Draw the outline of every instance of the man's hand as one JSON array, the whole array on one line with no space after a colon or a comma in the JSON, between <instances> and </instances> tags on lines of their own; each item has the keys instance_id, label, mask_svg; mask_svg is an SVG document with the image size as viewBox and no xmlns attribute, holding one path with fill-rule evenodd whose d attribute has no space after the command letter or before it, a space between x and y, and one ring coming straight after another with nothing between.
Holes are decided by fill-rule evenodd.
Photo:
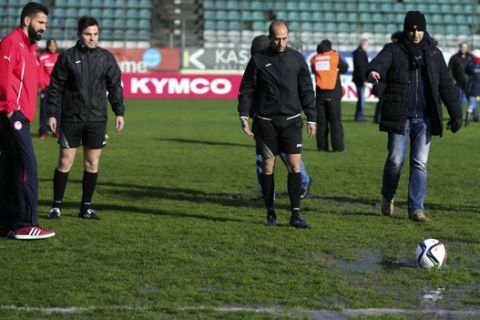
<instances>
[{"instance_id":1,"label":"man's hand","mask_svg":"<svg viewBox=\"0 0 480 320\"><path fill-rule=\"evenodd\" d=\"M315 122L308 122L307 125L307 129L308 137L311 138L314 136L315 136L317 127Z\"/></svg>"},{"instance_id":2,"label":"man's hand","mask_svg":"<svg viewBox=\"0 0 480 320\"><path fill-rule=\"evenodd\" d=\"M249 123L247 118L240 117L240 121L242 129L246 135L250 136L254 136L254 135L250 128Z\"/></svg>"},{"instance_id":3,"label":"man's hand","mask_svg":"<svg viewBox=\"0 0 480 320\"><path fill-rule=\"evenodd\" d=\"M378 84L380 82L381 78L379 73L375 71L371 71L368 77L368 81L374 84Z\"/></svg>"},{"instance_id":4,"label":"man's hand","mask_svg":"<svg viewBox=\"0 0 480 320\"><path fill-rule=\"evenodd\" d=\"M119 132L123 130L125 124L123 116L116 116L115 124L116 132Z\"/></svg>"},{"instance_id":5,"label":"man's hand","mask_svg":"<svg viewBox=\"0 0 480 320\"><path fill-rule=\"evenodd\" d=\"M462 125L462 120L461 118L459 119L453 119L449 120L447 124L447 128L451 130L453 134L454 133L455 133L460 130L460 129Z\"/></svg>"},{"instance_id":6,"label":"man's hand","mask_svg":"<svg viewBox=\"0 0 480 320\"><path fill-rule=\"evenodd\" d=\"M55 117L49 117L48 120L48 126L53 133L56 133L57 127L57 121Z\"/></svg>"}]
</instances>

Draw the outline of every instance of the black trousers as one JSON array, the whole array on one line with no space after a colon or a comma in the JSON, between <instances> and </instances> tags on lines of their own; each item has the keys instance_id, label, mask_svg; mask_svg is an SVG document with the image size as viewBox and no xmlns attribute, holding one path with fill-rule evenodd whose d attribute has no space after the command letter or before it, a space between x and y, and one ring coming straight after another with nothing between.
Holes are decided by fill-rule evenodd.
<instances>
[{"instance_id":1,"label":"black trousers","mask_svg":"<svg viewBox=\"0 0 480 320\"><path fill-rule=\"evenodd\" d=\"M340 99L324 99L316 98L317 120L317 134L316 132L317 146L318 150L323 151L328 151L329 147L328 138L329 132L331 137L331 143L333 151L344 151L344 138L343 127L341 121L341 104Z\"/></svg>"},{"instance_id":2,"label":"black trousers","mask_svg":"<svg viewBox=\"0 0 480 320\"><path fill-rule=\"evenodd\" d=\"M11 119L8 119L5 113L0 113L0 199L1 203L0 208L0 226L12 229L37 225L38 180L37 173L37 164L30 134L30 124L20 111L15 111Z\"/></svg>"}]
</instances>

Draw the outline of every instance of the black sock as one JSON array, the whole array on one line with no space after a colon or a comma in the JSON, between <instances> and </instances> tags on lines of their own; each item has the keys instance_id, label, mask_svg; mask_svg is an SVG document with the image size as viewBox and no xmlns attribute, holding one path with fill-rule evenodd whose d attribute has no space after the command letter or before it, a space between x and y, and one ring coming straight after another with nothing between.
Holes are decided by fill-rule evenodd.
<instances>
[{"instance_id":1,"label":"black sock","mask_svg":"<svg viewBox=\"0 0 480 320\"><path fill-rule=\"evenodd\" d=\"M58 169L55 169L53 183L54 199L52 204L52 208L55 207L61 209L62 204L68 178L69 173L60 172Z\"/></svg>"},{"instance_id":2,"label":"black sock","mask_svg":"<svg viewBox=\"0 0 480 320\"><path fill-rule=\"evenodd\" d=\"M301 185L301 173L288 173L288 191L290 199L292 214L298 214L300 211L300 207Z\"/></svg>"},{"instance_id":3,"label":"black sock","mask_svg":"<svg viewBox=\"0 0 480 320\"><path fill-rule=\"evenodd\" d=\"M97 181L98 173L92 173L85 171L84 172L82 184L82 189L83 191L81 205L81 211L83 211L87 210L91 208L91 203L93 195L96 185Z\"/></svg>"},{"instance_id":4,"label":"black sock","mask_svg":"<svg viewBox=\"0 0 480 320\"><path fill-rule=\"evenodd\" d=\"M262 191L264 200L267 210L273 210L274 206L274 188L275 190L274 181L274 176L273 174L267 175L263 173L262 174L261 179Z\"/></svg>"}]
</instances>

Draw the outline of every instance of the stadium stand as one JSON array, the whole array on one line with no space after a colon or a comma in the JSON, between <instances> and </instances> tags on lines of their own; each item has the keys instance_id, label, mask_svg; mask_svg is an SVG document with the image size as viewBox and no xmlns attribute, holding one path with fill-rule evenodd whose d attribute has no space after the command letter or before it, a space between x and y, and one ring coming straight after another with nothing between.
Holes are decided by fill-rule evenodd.
<instances>
[{"instance_id":1,"label":"stadium stand","mask_svg":"<svg viewBox=\"0 0 480 320\"><path fill-rule=\"evenodd\" d=\"M299 49L313 49L316 43L325 38L331 39L339 50L352 50L361 38L369 38L372 48L379 49L389 38L391 33L401 29L405 12L409 10L420 10L426 14L429 32L438 39L442 48L455 48L460 41L466 40L474 44L480 42L480 27L475 21L479 21L480 7L477 0L425 0L421 2L412 0L215 0L43 0L51 9L50 21L46 37L62 40L75 38L76 19L83 14L89 14L99 18L101 26L101 39L122 42L145 42L149 45L159 46L194 47L213 47L248 48L252 37L266 32L269 22L277 17L289 21L291 31L290 38L291 44ZM26 0L0 0L0 37L17 25L20 11Z\"/></svg>"},{"instance_id":2,"label":"stadium stand","mask_svg":"<svg viewBox=\"0 0 480 320\"><path fill-rule=\"evenodd\" d=\"M203 0L204 47L216 47L223 45L227 47L235 47L239 45L236 39L225 39L217 35L234 28L238 31L238 26L242 25L242 31L255 36L266 32L267 23L276 18L287 20L290 24L290 40L297 48L306 49L314 48L315 44L322 39L329 38L335 42L340 50L350 50L357 45L360 38L369 38L372 46L378 49L389 40L391 33L402 29L404 15L409 10L420 10L426 14L430 33L440 40L440 45L445 48L456 47L461 40L467 40L473 43L480 41L478 24L474 24L480 13L480 6L477 1L465 0L426 0L421 3L413 0L396 1L392 0L344 0L324 1L316 0L304 1L288 0L270 1L266 0L262 1L239 0L229 5L231 1L217 0ZM225 19L226 14L229 24L217 23ZM248 42L243 46L248 47Z\"/></svg>"},{"instance_id":3,"label":"stadium stand","mask_svg":"<svg viewBox=\"0 0 480 320\"><path fill-rule=\"evenodd\" d=\"M101 29L101 40L108 41L118 41L129 42L146 41L150 42L151 36L151 14L153 6L151 0L54 0L42 2L50 8L49 23L45 37L61 40L74 40L76 35L77 17L84 15L91 15L95 17L99 20ZM27 1L23 0L0 0L0 36L2 36L18 25L19 21L20 11Z\"/></svg>"}]
</instances>

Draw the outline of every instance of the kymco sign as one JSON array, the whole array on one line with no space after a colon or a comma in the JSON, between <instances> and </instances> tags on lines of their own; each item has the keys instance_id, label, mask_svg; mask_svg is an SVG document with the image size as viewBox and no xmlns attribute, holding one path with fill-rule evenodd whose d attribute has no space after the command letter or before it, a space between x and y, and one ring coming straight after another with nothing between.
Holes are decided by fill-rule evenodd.
<instances>
[{"instance_id":1,"label":"kymco sign","mask_svg":"<svg viewBox=\"0 0 480 320\"><path fill-rule=\"evenodd\" d=\"M152 99L233 99L237 98L242 75L192 75L170 74L123 74L122 79L125 98Z\"/></svg>"}]
</instances>

